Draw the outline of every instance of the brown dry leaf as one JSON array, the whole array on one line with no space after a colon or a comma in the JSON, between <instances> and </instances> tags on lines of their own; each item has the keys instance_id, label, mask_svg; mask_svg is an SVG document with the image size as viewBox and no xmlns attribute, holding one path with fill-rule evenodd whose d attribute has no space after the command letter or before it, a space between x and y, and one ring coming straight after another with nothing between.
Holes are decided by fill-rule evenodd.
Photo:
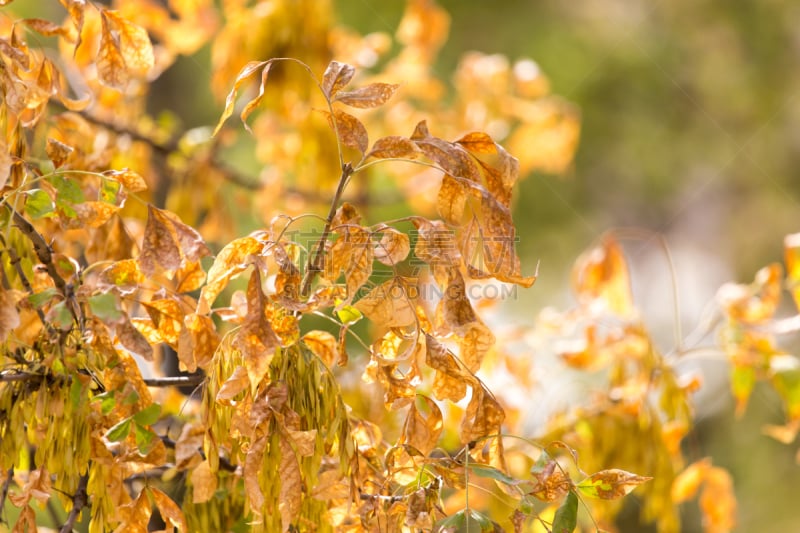
<instances>
[{"instance_id":1,"label":"brown dry leaf","mask_svg":"<svg viewBox=\"0 0 800 533\"><path fill-rule=\"evenodd\" d=\"M620 498L628 494L639 485L652 479L652 477L641 476L619 469L609 469L597 472L580 482L576 487L584 494L590 496L608 500Z\"/></svg>"},{"instance_id":2,"label":"brown dry leaf","mask_svg":"<svg viewBox=\"0 0 800 533\"><path fill-rule=\"evenodd\" d=\"M204 460L197 465L192 472L189 477L192 488L192 500L193 504L200 504L211 500L217 490L218 482L218 478L216 474L212 472L208 461Z\"/></svg>"},{"instance_id":3,"label":"brown dry leaf","mask_svg":"<svg viewBox=\"0 0 800 533\"><path fill-rule=\"evenodd\" d=\"M177 285L175 291L178 293L189 293L201 288L206 280L206 273L203 269L199 261L189 261L182 264L175 274Z\"/></svg>"},{"instance_id":4,"label":"brown dry leaf","mask_svg":"<svg viewBox=\"0 0 800 533\"><path fill-rule=\"evenodd\" d=\"M305 334L301 340L313 353L323 361L328 368L332 368L339 358L338 346L337 339L329 332L318 330L312 330Z\"/></svg>"},{"instance_id":5,"label":"brown dry leaf","mask_svg":"<svg viewBox=\"0 0 800 533\"><path fill-rule=\"evenodd\" d=\"M782 266L777 263L773 263L757 271L753 284L748 285L728 283L719 288L717 297L725 311L732 319L748 324L761 324L774 316L780 302L782 287Z\"/></svg>"},{"instance_id":6,"label":"brown dry leaf","mask_svg":"<svg viewBox=\"0 0 800 533\"><path fill-rule=\"evenodd\" d=\"M36 523L36 516L34 510L28 505L26 505L20 512L16 522L12 531L12 533L22 533L38 531L39 530Z\"/></svg>"},{"instance_id":7,"label":"brown dry leaf","mask_svg":"<svg viewBox=\"0 0 800 533\"><path fill-rule=\"evenodd\" d=\"M372 108L381 106L391 98L400 85L376 82L352 91L339 92L332 100L352 107L359 108Z\"/></svg>"},{"instance_id":8,"label":"brown dry leaf","mask_svg":"<svg viewBox=\"0 0 800 533\"><path fill-rule=\"evenodd\" d=\"M285 302L289 304L300 304L300 287L302 279L300 271L290 258L284 247L280 245L276 245L273 249L273 256L279 268L279 272L276 276L274 284L276 293L281 302Z\"/></svg>"},{"instance_id":9,"label":"brown dry leaf","mask_svg":"<svg viewBox=\"0 0 800 533\"><path fill-rule=\"evenodd\" d=\"M325 114L331 127L337 134L342 144L348 147L356 149L360 151L363 156L366 152L369 146L368 133L363 123L355 117L338 109L334 109L335 122L335 126L331 114L325 111Z\"/></svg>"},{"instance_id":10,"label":"brown dry leaf","mask_svg":"<svg viewBox=\"0 0 800 533\"><path fill-rule=\"evenodd\" d=\"M437 208L438 212L447 223L460 226L463 222L467 199L467 187L462 184L458 179L448 174L445 174L437 196Z\"/></svg>"},{"instance_id":11,"label":"brown dry leaf","mask_svg":"<svg viewBox=\"0 0 800 533\"><path fill-rule=\"evenodd\" d=\"M103 225L120 210L120 206L111 204L101 201L86 201L72 206L76 216L62 219L62 224L71 229L77 229L85 227L97 228Z\"/></svg>"},{"instance_id":12,"label":"brown dry leaf","mask_svg":"<svg viewBox=\"0 0 800 533\"><path fill-rule=\"evenodd\" d=\"M315 451L317 436L317 429L307 430L297 430L286 427L284 427L286 434L294 448L298 456L303 457L309 457L314 455Z\"/></svg>"},{"instance_id":13,"label":"brown dry leaf","mask_svg":"<svg viewBox=\"0 0 800 533\"><path fill-rule=\"evenodd\" d=\"M237 366L231 375L222 385L217 393L215 400L224 405L231 405L231 400L236 396L247 388L250 382L247 369L243 366Z\"/></svg>"},{"instance_id":14,"label":"brown dry leaf","mask_svg":"<svg viewBox=\"0 0 800 533\"><path fill-rule=\"evenodd\" d=\"M490 435L496 435L500 433L502 423L505 418L505 412L493 395L481 381L472 377L472 396L468 405L461 424L461 441L465 444Z\"/></svg>"},{"instance_id":15,"label":"brown dry leaf","mask_svg":"<svg viewBox=\"0 0 800 533\"><path fill-rule=\"evenodd\" d=\"M55 139L47 138L45 150L48 157L53 163L54 167L58 169L66 162L70 155L74 152L74 148L63 143Z\"/></svg>"},{"instance_id":16,"label":"brown dry leaf","mask_svg":"<svg viewBox=\"0 0 800 533\"><path fill-rule=\"evenodd\" d=\"M336 228L340 226L351 225L356 225L360 223L361 217L354 206L348 202L343 202L341 206L336 211L332 220L331 225L332 228Z\"/></svg>"},{"instance_id":17,"label":"brown dry leaf","mask_svg":"<svg viewBox=\"0 0 800 533\"><path fill-rule=\"evenodd\" d=\"M87 259L92 262L97 262L105 260L122 260L127 259L134 255L137 249L136 243L128 232L119 214L113 216L109 222L92 232L89 244L86 250Z\"/></svg>"},{"instance_id":18,"label":"brown dry leaf","mask_svg":"<svg viewBox=\"0 0 800 533\"><path fill-rule=\"evenodd\" d=\"M375 246L374 257L380 262L389 266L393 266L404 260L408 255L410 251L410 239L406 234L384 224L380 224L372 234L382 234L380 241Z\"/></svg>"},{"instance_id":19,"label":"brown dry leaf","mask_svg":"<svg viewBox=\"0 0 800 533\"><path fill-rule=\"evenodd\" d=\"M243 470L244 489L248 499L250 507L257 516L263 514L263 508L265 500L264 496L258 481L258 476L261 469L265 450L268 443L267 441L268 437L262 436L252 442L246 455Z\"/></svg>"},{"instance_id":20,"label":"brown dry leaf","mask_svg":"<svg viewBox=\"0 0 800 533\"><path fill-rule=\"evenodd\" d=\"M439 220L431 221L421 217L413 217L412 221L417 229L417 239L414 250L415 256L432 267L449 267L461 265L461 256L457 244L454 231L443 222Z\"/></svg>"},{"instance_id":21,"label":"brown dry leaf","mask_svg":"<svg viewBox=\"0 0 800 533\"><path fill-rule=\"evenodd\" d=\"M416 144L406 137L398 136L388 136L377 139L374 143L371 150L365 157L373 157L381 159L388 159L397 158L412 159L416 158L419 154Z\"/></svg>"},{"instance_id":22,"label":"brown dry leaf","mask_svg":"<svg viewBox=\"0 0 800 533\"><path fill-rule=\"evenodd\" d=\"M443 423L442 414L437 404L431 399L423 395L417 397L423 401L427 409L427 415L418 408L416 402L412 403L405 421L401 438L401 443L407 444L419 450L423 455L427 456L437 445L443 429Z\"/></svg>"},{"instance_id":23,"label":"brown dry leaf","mask_svg":"<svg viewBox=\"0 0 800 533\"><path fill-rule=\"evenodd\" d=\"M355 297L358 291L368 280L372 273L374 249L371 240L370 232L363 227L345 227L343 233L331 248L325 262L324 278L334 282L343 270L347 289L347 295L345 303L351 302Z\"/></svg>"},{"instance_id":24,"label":"brown dry leaf","mask_svg":"<svg viewBox=\"0 0 800 533\"><path fill-rule=\"evenodd\" d=\"M27 505L31 498L35 499L38 503L43 504L49 500L52 489L50 475L44 467L30 471L20 493L13 492L8 494L9 499L15 506L20 507Z\"/></svg>"},{"instance_id":25,"label":"brown dry leaf","mask_svg":"<svg viewBox=\"0 0 800 533\"><path fill-rule=\"evenodd\" d=\"M142 249L138 259L142 272L147 276L152 276L155 272L157 263L166 270L173 271L179 268L181 263L181 255L177 237L170 219L165 216L163 211L148 204L148 213Z\"/></svg>"},{"instance_id":26,"label":"brown dry leaf","mask_svg":"<svg viewBox=\"0 0 800 533\"><path fill-rule=\"evenodd\" d=\"M382 328L402 327L411 325L416 323L416 316L414 306L409 296L408 289L405 281L398 277L387 281L376 287L367 295L356 302L355 307L375 324Z\"/></svg>"},{"instance_id":27,"label":"brown dry leaf","mask_svg":"<svg viewBox=\"0 0 800 533\"><path fill-rule=\"evenodd\" d=\"M355 73L355 69L350 65L336 61L331 61L324 72L321 88L326 98L330 100L335 97L338 92L349 83Z\"/></svg>"},{"instance_id":28,"label":"brown dry leaf","mask_svg":"<svg viewBox=\"0 0 800 533\"><path fill-rule=\"evenodd\" d=\"M143 358L148 361L153 361L153 347L146 337L134 326L126 315L125 319L115 326L117 338L119 342L126 350Z\"/></svg>"},{"instance_id":29,"label":"brown dry leaf","mask_svg":"<svg viewBox=\"0 0 800 533\"><path fill-rule=\"evenodd\" d=\"M442 344L430 335L425 334L426 354L426 364L436 371L432 390L435 398L441 400L449 399L454 402L460 401L466 394L467 383L475 379L459 363L456 357Z\"/></svg>"},{"instance_id":30,"label":"brown dry leaf","mask_svg":"<svg viewBox=\"0 0 800 533\"><path fill-rule=\"evenodd\" d=\"M139 77L144 77L155 64L155 60L152 45L145 29L123 18L116 11L101 9L102 32L99 52L96 61L98 77L101 83L110 87L121 90L125 89L132 76Z\"/></svg>"},{"instance_id":31,"label":"brown dry leaf","mask_svg":"<svg viewBox=\"0 0 800 533\"><path fill-rule=\"evenodd\" d=\"M549 503L559 500L571 489L573 485L570 476L560 467L556 461L551 459L539 471L532 471L534 484L529 493L540 500Z\"/></svg>"},{"instance_id":32,"label":"brown dry leaf","mask_svg":"<svg viewBox=\"0 0 800 533\"><path fill-rule=\"evenodd\" d=\"M148 533L148 525L152 512L151 505L145 490L141 490L135 500L119 507L119 515L121 519L121 524L115 529L115 533Z\"/></svg>"},{"instance_id":33,"label":"brown dry leaf","mask_svg":"<svg viewBox=\"0 0 800 533\"><path fill-rule=\"evenodd\" d=\"M206 314L210 311L210 307L231 279L245 270L250 265L249 256L256 255L262 251L264 245L253 237L243 237L228 243L215 258L214 262L208 272L206 284L202 289L198 302L198 313Z\"/></svg>"},{"instance_id":34,"label":"brown dry leaf","mask_svg":"<svg viewBox=\"0 0 800 533\"><path fill-rule=\"evenodd\" d=\"M461 178L480 184L482 176L480 167L474 158L461 146L429 135L424 137L425 128L418 138L411 137L421 152L429 159L435 163L448 174L457 178Z\"/></svg>"},{"instance_id":35,"label":"brown dry leaf","mask_svg":"<svg viewBox=\"0 0 800 533\"><path fill-rule=\"evenodd\" d=\"M17 291L7 290L0 288L0 342L4 342L12 331L20 325L20 316L16 306L18 299L20 295Z\"/></svg>"},{"instance_id":36,"label":"brown dry leaf","mask_svg":"<svg viewBox=\"0 0 800 533\"><path fill-rule=\"evenodd\" d=\"M175 443L175 467L182 470L188 468L197 463L200 456L200 451L203 446L205 434L205 427L200 424L186 423L183 427L180 435Z\"/></svg>"},{"instance_id":37,"label":"brown dry leaf","mask_svg":"<svg viewBox=\"0 0 800 533\"><path fill-rule=\"evenodd\" d=\"M281 456L278 474L280 479L279 510L281 515L282 531L288 531L300 512L303 494L303 482L299 462L289 441L282 433L279 439L279 445Z\"/></svg>"},{"instance_id":38,"label":"brown dry leaf","mask_svg":"<svg viewBox=\"0 0 800 533\"><path fill-rule=\"evenodd\" d=\"M181 331L178 346L178 355L181 370L193 372L198 368L206 369L212 360L220 341L214 322L210 317L189 312L183 319L184 327Z\"/></svg>"},{"instance_id":39,"label":"brown dry leaf","mask_svg":"<svg viewBox=\"0 0 800 533\"><path fill-rule=\"evenodd\" d=\"M483 132L472 132L465 135L455 142L460 145L473 154L498 154L498 146L490 136Z\"/></svg>"},{"instance_id":40,"label":"brown dry leaf","mask_svg":"<svg viewBox=\"0 0 800 533\"><path fill-rule=\"evenodd\" d=\"M621 247L612 236L606 235L598 245L585 252L577 259L573 268L571 278L573 288L581 305L587 305L599 300L603 302L607 308L623 317L631 317L634 313L628 268Z\"/></svg>"},{"instance_id":41,"label":"brown dry leaf","mask_svg":"<svg viewBox=\"0 0 800 533\"><path fill-rule=\"evenodd\" d=\"M119 170L110 170L103 173L104 176L108 176L121 184L127 191L134 193L146 190L148 187L143 177L136 172L126 168Z\"/></svg>"},{"instance_id":42,"label":"brown dry leaf","mask_svg":"<svg viewBox=\"0 0 800 533\"><path fill-rule=\"evenodd\" d=\"M271 63L266 63L262 69L261 80L259 87L259 91L256 97L249 101L242 110L240 114L240 118L246 130L252 134L254 134L247 122L247 119L252 112L261 102L265 92L267 80L271 65Z\"/></svg>"},{"instance_id":43,"label":"brown dry leaf","mask_svg":"<svg viewBox=\"0 0 800 533\"><path fill-rule=\"evenodd\" d=\"M460 354L462 360L468 369L472 372L477 372L480 368L484 357L489 351L495 343L495 336L488 327L479 320L477 320L469 325L466 332L461 334L462 338L459 342Z\"/></svg>"},{"instance_id":44,"label":"brown dry leaf","mask_svg":"<svg viewBox=\"0 0 800 533\"><path fill-rule=\"evenodd\" d=\"M251 276L247 290L248 314L233 342L233 346L241 352L250 381L251 388L254 392L266 374L275 351L280 345L280 340L265 317L266 300L261 287L261 277L260 272L257 268Z\"/></svg>"},{"instance_id":45,"label":"brown dry leaf","mask_svg":"<svg viewBox=\"0 0 800 533\"><path fill-rule=\"evenodd\" d=\"M268 68L272 61L251 61L244 66L236 76L233 87L227 96L224 110L213 132L212 136L216 136L226 120L230 117L233 112L237 94L241 87L252 74L262 68ZM262 81L264 81L264 77L262 74Z\"/></svg>"},{"instance_id":46,"label":"brown dry leaf","mask_svg":"<svg viewBox=\"0 0 800 533\"><path fill-rule=\"evenodd\" d=\"M179 506L165 493L159 489L152 486L148 488L159 511L163 520L180 531L189 531L188 526L184 515Z\"/></svg>"},{"instance_id":47,"label":"brown dry leaf","mask_svg":"<svg viewBox=\"0 0 800 533\"><path fill-rule=\"evenodd\" d=\"M44 36L60 36L70 41L70 35L68 30L62 26L50 21L38 18L29 18L27 19L23 19L21 22L31 29Z\"/></svg>"},{"instance_id":48,"label":"brown dry leaf","mask_svg":"<svg viewBox=\"0 0 800 533\"><path fill-rule=\"evenodd\" d=\"M11 156L7 145L4 140L0 139L0 191L4 188L11 174L11 170L14 165L14 160Z\"/></svg>"}]
</instances>

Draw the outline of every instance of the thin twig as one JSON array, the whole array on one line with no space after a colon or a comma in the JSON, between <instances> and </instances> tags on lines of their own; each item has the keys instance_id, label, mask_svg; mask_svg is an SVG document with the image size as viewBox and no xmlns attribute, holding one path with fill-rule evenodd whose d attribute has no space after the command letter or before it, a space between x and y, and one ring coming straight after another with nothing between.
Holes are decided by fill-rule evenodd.
<instances>
[{"instance_id":1,"label":"thin twig","mask_svg":"<svg viewBox=\"0 0 800 533\"><path fill-rule=\"evenodd\" d=\"M200 385L205 380L205 376L200 374L196 375L153 378L142 378L146 386L153 387L187 386Z\"/></svg>"},{"instance_id":2,"label":"thin twig","mask_svg":"<svg viewBox=\"0 0 800 533\"><path fill-rule=\"evenodd\" d=\"M66 521L60 530L60 533L70 533L73 531L74 525L82 509L88 505L88 498L87 487L89 478L88 473L80 477L76 490L72 498L73 507L70 511Z\"/></svg>"},{"instance_id":3,"label":"thin twig","mask_svg":"<svg viewBox=\"0 0 800 533\"><path fill-rule=\"evenodd\" d=\"M321 237L317 243L315 251L309 256L306 266L306 270L303 278L300 292L302 296L307 296L315 278L322 269L321 262L325 244L330 234L333 221L347 183L349 178L354 172L353 167L348 163L342 164L342 171L337 188L328 213Z\"/></svg>"}]
</instances>

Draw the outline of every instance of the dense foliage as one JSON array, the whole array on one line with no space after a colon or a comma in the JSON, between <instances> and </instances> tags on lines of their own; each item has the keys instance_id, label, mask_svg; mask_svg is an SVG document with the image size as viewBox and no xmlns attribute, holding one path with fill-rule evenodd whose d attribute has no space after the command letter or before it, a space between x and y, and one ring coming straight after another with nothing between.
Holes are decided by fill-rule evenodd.
<instances>
[{"instance_id":1,"label":"dense foliage","mask_svg":"<svg viewBox=\"0 0 800 533\"><path fill-rule=\"evenodd\" d=\"M698 497L706 531L733 529L736 505L730 475L707 458L689 462L680 443L695 423L691 397L702 377L680 375L676 363L692 354L678 334L675 353L660 353L635 308L619 234L607 233L574 263L575 308L543 313L534 331L511 331L497 323L498 296L534 285L537 267L521 265L512 215L515 183L531 170L562 172L570 166L580 129L574 108L549 94L548 82L533 62L472 53L463 56L451 90L434 74L433 62L448 33L449 16L431 0L409 0L396 35L358 35L334 25L328 2L171 0L120 0L111 7L81 0L59 0L65 11L60 22L0 12L2 251L0 398L0 528L33 532L42 523L64 531L143 531L160 527L185 531L536 531L611 530L625 496L635 489L643 519L663 532L680 530L679 503ZM753 285L726 285L720 292L720 347L731 361L733 392L742 410L757 380L769 381L785 402L787 423L767 432L789 443L800 428L800 366L777 343L779 335L798 330L797 319L776 317L784 283L800 307L800 239L786 237L786 274L778 263L760 270ZM155 85L180 56L195 56L205 46L211 50L208 83L221 102L217 126L183 130L173 116L147 113ZM541 403L532 380L538 353L556 352L566 371L594 376L596 393L538 423L533 435L526 414ZM254 158L264 166L259 177L243 175L236 158ZM398 207L378 201L393 194L402 200ZM183 375L169 374L171 361Z\"/></svg>"}]
</instances>

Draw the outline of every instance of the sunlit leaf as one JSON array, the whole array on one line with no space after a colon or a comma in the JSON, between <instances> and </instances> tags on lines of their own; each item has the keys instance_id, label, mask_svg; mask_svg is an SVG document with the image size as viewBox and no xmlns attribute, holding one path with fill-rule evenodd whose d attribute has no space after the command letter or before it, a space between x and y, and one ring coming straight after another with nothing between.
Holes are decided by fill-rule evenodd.
<instances>
[{"instance_id":1,"label":"sunlit leaf","mask_svg":"<svg viewBox=\"0 0 800 533\"><path fill-rule=\"evenodd\" d=\"M52 215L55 211L54 203L50 195L45 191L41 189L32 189L26 192L25 212L34 219L38 219L47 216Z\"/></svg>"},{"instance_id":2,"label":"sunlit leaf","mask_svg":"<svg viewBox=\"0 0 800 533\"><path fill-rule=\"evenodd\" d=\"M153 67L155 62L152 45L145 29L129 21L121 16L115 11L103 9L101 13L102 29L100 47L97 59L98 78L103 84L116 89L125 89L132 76L142 77Z\"/></svg>"},{"instance_id":3,"label":"sunlit leaf","mask_svg":"<svg viewBox=\"0 0 800 533\"><path fill-rule=\"evenodd\" d=\"M264 245L252 237L243 237L232 241L224 247L216 257L208 272L206 284L202 289L198 304L198 313L206 314L217 297L231 279L242 272L249 266L248 257L261 251Z\"/></svg>"},{"instance_id":4,"label":"sunlit leaf","mask_svg":"<svg viewBox=\"0 0 800 533\"><path fill-rule=\"evenodd\" d=\"M16 306L18 293L15 291L7 290L0 288L0 342L4 342L8 337L11 331L15 329L20 323L20 317Z\"/></svg>"},{"instance_id":5,"label":"sunlit leaf","mask_svg":"<svg viewBox=\"0 0 800 533\"><path fill-rule=\"evenodd\" d=\"M318 357L323 361L328 368L332 368L336 363L339 358L337 339L329 332L318 330L313 330L303 335L302 340L309 349Z\"/></svg>"},{"instance_id":6,"label":"sunlit leaf","mask_svg":"<svg viewBox=\"0 0 800 533\"><path fill-rule=\"evenodd\" d=\"M225 404L229 404L232 399L247 388L250 382L249 380L247 368L243 366L237 366L231 375L222 385L218 391L216 397L216 401Z\"/></svg>"},{"instance_id":7,"label":"sunlit leaf","mask_svg":"<svg viewBox=\"0 0 800 533\"><path fill-rule=\"evenodd\" d=\"M725 311L732 319L749 324L760 324L773 317L779 305L781 296L782 268L780 264L774 263L759 270L756 274L754 283L747 285L728 283L722 286L717 293L717 297Z\"/></svg>"},{"instance_id":8,"label":"sunlit leaf","mask_svg":"<svg viewBox=\"0 0 800 533\"><path fill-rule=\"evenodd\" d=\"M131 427L131 418L126 418L112 427L107 431L105 435L106 439L112 442L118 442L124 440L129 435Z\"/></svg>"},{"instance_id":9,"label":"sunlit leaf","mask_svg":"<svg viewBox=\"0 0 800 533\"><path fill-rule=\"evenodd\" d=\"M426 396L419 396L425 406L427 412L424 412L418 408L416 402L411 403L403 428L401 442L408 444L419 450L422 454L427 456L438 444L443 428L443 421L441 411L436 403Z\"/></svg>"},{"instance_id":10,"label":"sunlit leaf","mask_svg":"<svg viewBox=\"0 0 800 533\"><path fill-rule=\"evenodd\" d=\"M148 488L159 511L164 521L181 531L189 531L184 515L179 506L164 492L154 487Z\"/></svg>"},{"instance_id":11,"label":"sunlit leaf","mask_svg":"<svg viewBox=\"0 0 800 533\"><path fill-rule=\"evenodd\" d=\"M794 233L786 236L784 240L784 258L786 270L786 278L788 287L794 299L796 308L800 311L800 233Z\"/></svg>"},{"instance_id":12,"label":"sunlit leaf","mask_svg":"<svg viewBox=\"0 0 800 533\"><path fill-rule=\"evenodd\" d=\"M218 478L216 474L212 472L208 461L204 460L193 469L189 477L192 488L192 503L197 504L209 501L214 495L218 486Z\"/></svg>"},{"instance_id":13,"label":"sunlit leaf","mask_svg":"<svg viewBox=\"0 0 800 533\"><path fill-rule=\"evenodd\" d=\"M111 170L104 172L104 175L110 177L121 184L127 190L134 193L142 191L148 188L144 178L139 174L127 168L120 170Z\"/></svg>"},{"instance_id":14,"label":"sunlit leaf","mask_svg":"<svg viewBox=\"0 0 800 533\"><path fill-rule=\"evenodd\" d=\"M63 143L55 139L48 138L46 142L46 147L45 147L48 158L52 161L55 168L60 168L74 151L74 148Z\"/></svg>"},{"instance_id":15,"label":"sunlit leaf","mask_svg":"<svg viewBox=\"0 0 800 533\"><path fill-rule=\"evenodd\" d=\"M264 312L266 302L261 286L260 270L256 269L251 276L247 291L248 314L234 340L234 346L241 351L246 367L252 390L255 390L267 372L275 351L280 345L280 341L272 327L266 319Z\"/></svg>"}]
</instances>

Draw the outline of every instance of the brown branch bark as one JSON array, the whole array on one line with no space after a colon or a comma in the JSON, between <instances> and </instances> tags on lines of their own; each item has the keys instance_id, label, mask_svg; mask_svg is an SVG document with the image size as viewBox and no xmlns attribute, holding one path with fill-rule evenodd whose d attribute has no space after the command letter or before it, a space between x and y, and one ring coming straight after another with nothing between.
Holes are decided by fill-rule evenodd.
<instances>
[{"instance_id":1,"label":"brown branch bark","mask_svg":"<svg viewBox=\"0 0 800 533\"><path fill-rule=\"evenodd\" d=\"M205 379L205 375L192 375L190 376L178 376L170 377L148 378L143 378L144 383L148 386L153 387L187 386L192 386L201 384Z\"/></svg>"},{"instance_id":2,"label":"brown branch bark","mask_svg":"<svg viewBox=\"0 0 800 533\"><path fill-rule=\"evenodd\" d=\"M60 533L71 533L82 509L88 505L88 494L86 490L89 478L88 473L81 476L79 480L78 485L72 499L73 506L64 524L60 529Z\"/></svg>"}]
</instances>

